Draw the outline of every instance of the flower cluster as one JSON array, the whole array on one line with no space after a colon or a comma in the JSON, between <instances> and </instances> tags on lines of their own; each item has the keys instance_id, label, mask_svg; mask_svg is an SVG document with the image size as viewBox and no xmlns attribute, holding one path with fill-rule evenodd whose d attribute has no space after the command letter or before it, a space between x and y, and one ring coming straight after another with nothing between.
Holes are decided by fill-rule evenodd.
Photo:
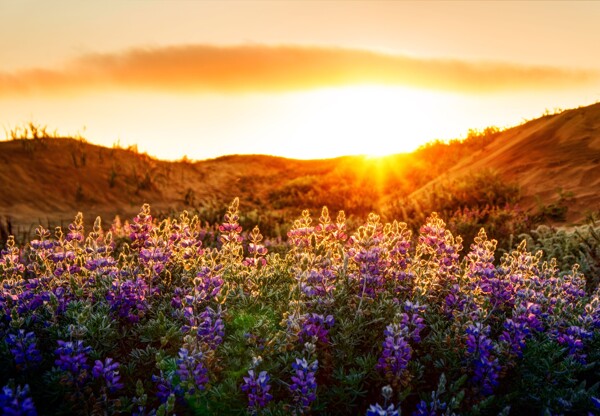
<instances>
[{"instance_id":1,"label":"flower cluster","mask_svg":"<svg viewBox=\"0 0 600 416\"><path fill-rule=\"evenodd\" d=\"M316 393L317 385L315 377L315 374L318 368L318 361L316 360L309 364L306 358L296 358L295 362L292 365L294 373L291 379L290 390L293 396L293 400L297 407L297 410L302 414L309 410L311 405L316 399Z\"/></svg>"},{"instance_id":2,"label":"flower cluster","mask_svg":"<svg viewBox=\"0 0 600 416\"><path fill-rule=\"evenodd\" d=\"M377 369L383 373L386 379L394 385L399 383L404 372L412 355L412 349L407 340L407 330L406 326L402 324L391 324L387 326L384 332L385 339L383 343L383 349L377 364Z\"/></svg>"},{"instance_id":3,"label":"flower cluster","mask_svg":"<svg viewBox=\"0 0 600 416\"><path fill-rule=\"evenodd\" d=\"M224 332L224 323L222 318L220 309L216 311L210 307L206 307L206 309L200 314L197 332L197 335L199 343L206 346L203 350L209 349L210 350L214 350L223 342Z\"/></svg>"},{"instance_id":4,"label":"flower cluster","mask_svg":"<svg viewBox=\"0 0 600 416\"><path fill-rule=\"evenodd\" d=\"M116 312L119 317L129 322L134 323L139 322L149 308L148 299L150 292L149 288L145 280L141 278L137 278L134 280L126 280L124 281L114 280L111 287L111 290L107 293L106 298L112 310Z\"/></svg>"},{"instance_id":5,"label":"flower cluster","mask_svg":"<svg viewBox=\"0 0 600 416\"><path fill-rule=\"evenodd\" d=\"M92 376L96 379L101 379L110 392L113 393L123 388L124 386L120 380L121 378L118 370L120 365L118 362L114 362L112 358L106 358L104 362L96 359L95 364L92 370Z\"/></svg>"},{"instance_id":6,"label":"flower cluster","mask_svg":"<svg viewBox=\"0 0 600 416\"><path fill-rule=\"evenodd\" d=\"M2 415L11 416L37 416L37 412L33 401L31 397L29 397L29 388L28 384L23 387L19 386L15 389L10 387L7 385L0 390L0 411Z\"/></svg>"},{"instance_id":7,"label":"flower cluster","mask_svg":"<svg viewBox=\"0 0 600 416\"><path fill-rule=\"evenodd\" d=\"M272 386L269 384L270 378L266 371L261 371L257 376L254 370L248 370L248 376L243 377L244 382L240 388L242 391L247 393L248 399L248 407L251 411L257 408L265 407L273 397L269 392Z\"/></svg>"},{"instance_id":8,"label":"flower cluster","mask_svg":"<svg viewBox=\"0 0 600 416\"><path fill-rule=\"evenodd\" d=\"M334 324L334 317L330 315L325 316L314 313L312 313L304 316L302 320L302 325L298 335L300 344L302 345L306 342L315 342L315 340L323 344L329 344L328 336L329 330Z\"/></svg>"},{"instance_id":9,"label":"flower cluster","mask_svg":"<svg viewBox=\"0 0 600 416\"><path fill-rule=\"evenodd\" d=\"M497 349L489 337L490 331L490 326L483 327L479 322L468 327L466 332L467 336L466 342L467 350L467 355L470 356L474 367L474 372L472 380L474 385L480 387L482 394L489 395L493 393L494 388L498 385L498 381L500 369L499 361L495 354Z\"/></svg>"},{"instance_id":10,"label":"flower cluster","mask_svg":"<svg viewBox=\"0 0 600 416\"><path fill-rule=\"evenodd\" d=\"M9 334L7 338L7 343L12 354L17 368L29 369L37 366L42 360L41 354L37 346L37 340L34 332L29 332L25 333L25 330L20 329L17 334Z\"/></svg>"},{"instance_id":11,"label":"flower cluster","mask_svg":"<svg viewBox=\"0 0 600 416\"><path fill-rule=\"evenodd\" d=\"M69 380L80 385L84 384L87 380L89 376L88 372L89 368L88 359L92 348L84 345L83 341L69 341L57 340L59 347L55 350L55 354L58 358L55 360L55 364L69 375Z\"/></svg>"},{"instance_id":12,"label":"flower cluster","mask_svg":"<svg viewBox=\"0 0 600 416\"><path fill-rule=\"evenodd\" d=\"M509 406L517 413L585 413L595 411L597 385L588 382L599 358L600 289L589 287L577 268L561 269L555 260L543 261L543 253L528 253L525 243L498 257L495 243L481 230L463 258L461 238L453 236L439 216L433 214L414 237L406 224L385 221L373 213L363 225L347 223L342 211L334 221L324 207L316 225L306 210L288 232L288 242L264 239L257 227L241 230L249 218L239 216L239 200L233 201L221 225L205 223L187 213L160 221L154 219L147 204L131 224L117 222L105 233L98 219L86 237L81 214L65 232L38 229L36 240L21 248L10 237L0 252L0 380L31 385L31 400L27 388L6 387L1 394L2 413L23 415L34 401L41 412L52 414L185 414L194 412L223 413L306 413L392 415L403 413L414 415L492 413ZM377 403L374 390L379 383L388 385L381 391L386 401ZM448 374L448 392L432 384ZM257 360L248 368L248 358L264 356L264 369Z\"/></svg>"},{"instance_id":13,"label":"flower cluster","mask_svg":"<svg viewBox=\"0 0 600 416\"><path fill-rule=\"evenodd\" d=\"M203 361L203 355L201 352L191 353L185 348L181 348L178 355L177 364L177 374L179 377L182 385L188 394L193 394L197 391L204 390L208 379L207 370Z\"/></svg>"}]
</instances>

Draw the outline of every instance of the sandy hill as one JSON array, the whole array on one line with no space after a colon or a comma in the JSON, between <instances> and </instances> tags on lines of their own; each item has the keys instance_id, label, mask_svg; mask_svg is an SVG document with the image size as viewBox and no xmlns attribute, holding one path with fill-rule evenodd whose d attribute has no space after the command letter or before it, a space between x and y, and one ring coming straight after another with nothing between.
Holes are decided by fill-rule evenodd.
<instances>
[{"instance_id":1,"label":"sandy hill","mask_svg":"<svg viewBox=\"0 0 600 416\"><path fill-rule=\"evenodd\" d=\"M444 174L414 193L415 194L470 173L488 169L496 171L507 181L519 184L522 197L520 205L527 209L533 210L541 204L557 203L561 197L568 202L567 223L581 222L591 213L600 211L600 103L589 106L565 111L558 114L545 116L504 131L494 140L483 148L462 159Z\"/></svg>"},{"instance_id":2,"label":"sandy hill","mask_svg":"<svg viewBox=\"0 0 600 416\"><path fill-rule=\"evenodd\" d=\"M167 213L184 209L212 209L213 214L222 212L234 197L239 196L242 210L253 212L280 212L283 218L296 217L302 208L316 208L327 204L332 210L343 209L361 215L369 211L379 211L386 200L426 191L440 184L483 169L494 169L507 181L518 183L521 189L522 205L529 209L558 201L560 191L564 197L570 195L568 222L582 221L589 212L600 211L600 104L542 117L494 135L494 139L480 146L430 146L411 155L396 155L377 160L354 157L307 161L257 155L236 155L196 162L187 161L171 162L158 160L131 150L96 146L81 140L58 138L15 140L0 142L0 225L5 228L8 220L14 232L32 230L39 224L47 225L66 224L81 210L90 222L98 215L109 221L117 214L127 218L136 214L144 202L150 203L154 213Z\"/></svg>"},{"instance_id":3,"label":"sandy hill","mask_svg":"<svg viewBox=\"0 0 600 416\"><path fill-rule=\"evenodd\" d=\"M150 203L154 214L208 207L223 211L234 197L240 196L242 209L249 210L268 207L268 199L272 192L298 177L318 178L333 171L354 158L302 161L262 155L228 156L197 162L184 161L174 162L161 161L131 150L101 147L70 138L48 138L5 141L0 143L0 222L5 224L9 220L13 228L33 229L39 224L47 225L68 224L79 210L85 213L90 222L98 215L109 221L118 215L128 218L136 214L144 202Z\"/></svg>"}]
</instances>

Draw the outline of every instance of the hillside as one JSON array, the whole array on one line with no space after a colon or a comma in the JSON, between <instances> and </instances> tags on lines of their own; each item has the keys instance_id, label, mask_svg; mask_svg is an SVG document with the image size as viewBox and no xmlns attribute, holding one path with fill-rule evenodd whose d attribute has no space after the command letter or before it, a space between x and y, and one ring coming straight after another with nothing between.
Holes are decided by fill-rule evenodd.
<instances>
[{"instance_id":1,"label":"hillside","mask_svg":"<svg viewBox=\"0 0 600 416\"><path fill-rule=\"evenodd\" d=\"M414 196L474 172L490 169L500 174L505 181L519 184L521 199L519 203L525 209L533 211L539 206L564 203L568 205L567 223L583 222L588 215L600 212L600 103L589 106L565 111L558 114L545 116L504 131L482 149L476 151L461 160L444 174L413 193Z\"/></svg>"},{"instance_id":2,"label":"hillside","mask_svg":"<svg viewBox=\"0 0 600 416\"><path fill-rule=\"evenodd\" d=\"M543 117L470 143L434 144L423 148L413 154L395 155L379 159L350 156L333 159L304 161L262 155L228 156L197 162L185 161L173 162L161 161L131 150L96 146L81 140L65 138L25 139L0 142L0 220L3 227L9 222L13 232L29 232L39 223L47 226L70 223L77 211L83 211L90 222L97 215L110 222L117 214L127 218L137 213L144 202L150 203L155 214L191 209L205 214L204 219L215 220L234 197L240 196L242 212L254 212L257 223L267 213L281 221L288 221L298 215L302 208L317 209L326 204L333 210L344 209L350 214L363 215L371 211L381 212L387 204L405 197L414 197L472 173L490 169L498 173L505 182L519 184L521 197L520 205L529 211L558 202L560 194L569 205L567 222L581 222L587 215L600 209L600 104Z\"/></svg>"}]
</instances>

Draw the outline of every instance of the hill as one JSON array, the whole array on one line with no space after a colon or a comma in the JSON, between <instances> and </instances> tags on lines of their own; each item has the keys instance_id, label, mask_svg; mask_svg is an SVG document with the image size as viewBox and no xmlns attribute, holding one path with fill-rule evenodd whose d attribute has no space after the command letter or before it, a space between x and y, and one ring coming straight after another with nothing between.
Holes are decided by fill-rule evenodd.
<instances>
[{"instance_id":1,"label":"hill","mask_svg":"<svg viewBox=\"0 0 600 416\"><path fill-rule=\"evenodd\" d=\"M565 111L558 114L547 115L501 132L494 140L463 158L446 172L414 192L411 196L415 197L477 172L492 170L501 176L505 182L518 184L520 191L520 205L531 213L543 207L559 209L566 208L565 219L567 224L580 223L592 215L600 213L600 103L589 106Z\"/></svg>"},{"instance_id":2,"label":"hill","mask_svg":"<svg viewBox=\"0 0 600 416\"><path fill-rule=\"evenodd\" d=\"M520 190L520 205L531 212L542 207L560 207L568 203L567 223L581 222L587 215L600 209L600 104L542 117L504 131L491 129L461 142L429 144L412 154L399 154L376 159L352 156L321 160L297 160L261 155L235 155L194 162L186 160L171 162L158 160L130 149L107 148L70 138L53 138L19 139L0 142L0 220L5 231L28 233L41 223L46 226L69 224L78 210L84 212L89 222L98 214L109 222L117 215L128 218L136 214L144 202L150 203L155 216L185 209L199 211L205 221L218 221L228 203L236 196L240 197L241 208L255 223L286 222L297 216L302 208L318 209L325 204L332 210L345 209L348 214L364 216L371 211L386 213L390 204L434 192L477 172L493 171L502 183L514 183Z\"/></svg>"}]
</instances>

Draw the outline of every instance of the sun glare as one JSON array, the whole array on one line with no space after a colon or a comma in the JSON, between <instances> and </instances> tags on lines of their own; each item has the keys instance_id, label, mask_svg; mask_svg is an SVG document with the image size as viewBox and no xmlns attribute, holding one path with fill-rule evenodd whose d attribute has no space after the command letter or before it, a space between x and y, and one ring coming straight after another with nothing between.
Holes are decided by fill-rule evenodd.
<instances>
[{"instance_id":1,"label":"sun glare","mask_svg":"<svg viewBox=\"0 0 600 416\"><path fill-rule=\"evenodd\" d=\"M303 141L311 145L305 154L297 154L293 157L327 157L331 155L352 154L361 154L372 157L412 151L425 142L436 138L437 131L431 120L436 120L445 124L443 112L439 111L452 98L448 95L410 88L379 86L356 86L351 87L324 89L299 94L295 99L297 107L294 122L295 128L290 139Z\"/></svg>"}]
</instances>

